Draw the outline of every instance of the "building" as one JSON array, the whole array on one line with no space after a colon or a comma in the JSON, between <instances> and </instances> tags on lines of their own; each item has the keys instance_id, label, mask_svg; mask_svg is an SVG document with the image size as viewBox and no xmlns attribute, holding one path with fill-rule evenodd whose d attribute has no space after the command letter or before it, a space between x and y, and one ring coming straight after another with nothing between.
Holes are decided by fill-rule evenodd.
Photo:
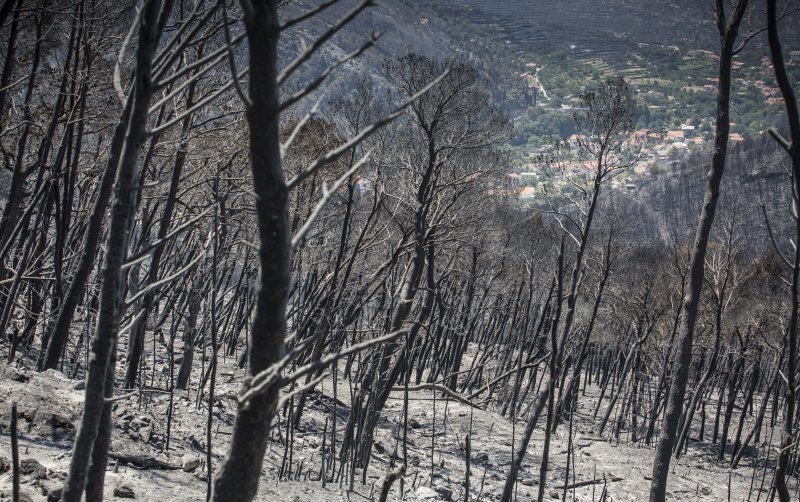
<instances>
[{"instance_id":1,"label":"building","mask_svg":"<svg viewBox=\"0 0 800 502\"><path fill-rule=\"evenodd\" d=\"M672 131L668 131L666 136L666 140L672 142L679 142L683 140L684 138L684 132L681 130L670 130Z\"/></svg>"}]
</instances>

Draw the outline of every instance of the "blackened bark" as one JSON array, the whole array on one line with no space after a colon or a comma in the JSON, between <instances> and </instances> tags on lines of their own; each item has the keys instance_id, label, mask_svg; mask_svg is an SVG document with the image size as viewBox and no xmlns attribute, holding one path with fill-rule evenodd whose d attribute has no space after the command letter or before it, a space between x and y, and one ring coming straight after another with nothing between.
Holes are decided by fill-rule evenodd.
<instances>
[{"instance_id":1,"label":"blackened bark","mask_svg":"<svg viewBox=\"0 0 800 502\"><path fill-rule=\"evenodd\" d=\"M781 501L786 502L790 501L790 495L786 482L793 441L793 430L796 406L796 382L798 339L798 309L800 302L800 246L795 246L791 277L791 313L787 344L786 397L786 407L778 460L775 476L776 491ZM768 38L771 57L778 85L785 102L790 130L790 138L788 142L773 131L770 131L781 144L790 156L792 164L793 200L796 208L800 186L800 113L794 90L787 74L777 26L776 0L767 0L767 12ZM795 243L800 235L800 219L795 215Z\"/></svg>"},{"instance_id":2,"label":"blackened bark","mask_svg":"<svg viewBox=\"0 0 800 502\"><path fill-rule=\"evenodd\" d=\"M122 268L127 251L128 237L130 229L131 207L139 152L146 136L147 115L152 91L151 70L153 55L161 36L157 22L161 1L150 0L144 7L139 28L139 42L136 53L136 66L132 96L133 102L118 171L103 273L95 336L92 342L92 355L89 362L83 414L80 428L76 436L70 468L64 487L62 500L66 502L79 502L86 486L90 460L99 460L100 452L93 452L98 436L104 414L107 374L118 335L121 314ZM96 463L92 471L100 468Z\"/></svg>"},{"instance_id":3,"label":"blackened bark","mask_svg":"<svg viewBox=\"0 0 800 502\"><path fill-rule=\"evenodd\" d=\"M725 168L730 125L731 65L740 24L748 4L748 0L738 0L729 20L725 14L723 0L716 0L716 15L721 44L719 68L719 89L717 98L716 126L714 152L706 183L705 195L691 253L688 282L678 335L675 361L663 429L655 454L649 502L663 502L666 496L667 480L671 458L683 405L691 360L693 338L701 292L705 275L705 258L710 234L716 213L717 200L720 194L720 186Z\"/></svg>"},{"instance_id":4,"label":"blackened bark","mask_svg":"<svg viewBox=\"0 0 800 502\"><path fill-rule=\"evenodd\" d=\"M114 131L109 150L109 157L100 182L100 186L95 199L84 238L78 265L63 300L50 336L50 340L41 370L57 368L69 336L69 329L81 298L84 296L88 279L94 267L99 245L102 240L102 228L107 217L106 212L111 196L128 125L133 100L131 95L127 100L119 121Z\"/></svg>"},{"instance_id":5,"label":"blackened bark","mask_svg":"<svg viewBox=\"0 0 800 502\"><path fill-rule=\"evenodd\" d=\"M157 240L163 240L169 231L176 202L179 185L188 153L189 135L194 116L189 112L183 120L180 143L176 155L169 189L160 220ZM144 346L145 331L149 317L154 306L157 290L146 294L142 300L142 315L132 330L126 364L125 388L131 388L135 387ZM166 246L157 246L153 253L148 274L148 284L157 282ZM190 108L193 104L197 80L193 79L190 83L187 90L186 107Z\"/></svg>"},{"instance_id":6,"label":"blackened bark","mask_svg":"<svg viewBox=\"0 0 800 502\"><path fill-rule=\"evenodd\" d=\"M558 349L554 343L551 349L550 363L551 371L547 387L537 395L536 401L527 422L524 432L514 456L506 478L501 498L501 502L510 502L513 496L514 488L518 474L527 453L528 444L542 412L549 401L555 377L553 370L553 362L558 363ZM558 265L556 293L551 323L551 340L555 342L555 333L557 333L561 312L563 288L563 240L558 257ZM544 480L540 479L540 483L544 483Z\"/></svg>"},{"instance_id":7,"label":"blackened bark","mask_svg":"<svg viewBox=\"0 0 800 502\"><path fill-rule=\"evenodd\" d=\"M288 192L281 163L279 109L277 77L279 23L276 0L242 1L248 38L250 78L249 85L250 102L246 112L249 128L250 159L254 186L257 222L260 241L259 254L260 274L248 354L246 378L250 378L269 367L282 357L287 326L286 308L290 287L291 236L289 231ZM256 494L270 426L276 411L279 389L273 386L252 399L238 411L227 456L214 481L211 499L218 501L251 500Z\"/></svg>"}]
</instances>

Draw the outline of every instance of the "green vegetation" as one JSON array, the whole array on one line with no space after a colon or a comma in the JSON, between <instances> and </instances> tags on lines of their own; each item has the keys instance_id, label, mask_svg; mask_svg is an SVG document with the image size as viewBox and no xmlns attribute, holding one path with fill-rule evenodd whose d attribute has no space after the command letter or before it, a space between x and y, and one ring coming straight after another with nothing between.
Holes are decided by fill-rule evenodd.
<instances>
[{"instance_id":1,"label":"green vegetation","mask_svg":"<svg viewBox=\"0 0 800 502\"><path fill-rule=\"evenodd\" d=\"M541 147L551 137L567 137L574 133L572 115L579 93L615 73L624 76L636 90L643 104L639 122L639 127L660 131L680 128L681 124L690 123L696 126L697 135L707 137L711 130L716 102L716 73L717 57L713 52L698 50L681 51L674 47L640 44L638 53L630 55L628 60L616 69L607 61L595 54L585 58L580 55L562 51L545 54L531 54L527 61L519 61L521 72L534 69L524 65L532 62L539 68L538 77L547 95L547 100L538 92L536 107L533 103L533 89L529 90L529 106L515 117L515 137L512 142L513 146L527 150ZM731 104L733 122L731 132L747 135L762 131L779 119L782 108L768 62L759 51L743 52L737 59L733 74L735 82ZM786 66L793 81L800 82L800 62L797 57Z\"/></svg>"}]
</instances>

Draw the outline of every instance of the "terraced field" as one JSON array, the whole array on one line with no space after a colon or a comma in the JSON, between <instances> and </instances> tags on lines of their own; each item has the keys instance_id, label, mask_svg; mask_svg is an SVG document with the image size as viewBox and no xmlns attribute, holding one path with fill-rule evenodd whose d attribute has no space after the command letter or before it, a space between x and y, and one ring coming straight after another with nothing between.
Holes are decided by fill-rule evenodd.
<instances>
[{"instance_id":1,"label":"terraced field","mask_svg":"<svg viewBox=\"0 0 800 502\"><path fill-rule=\"evenodd\" d=\"M568 2L557 0L501 0L490 2L483 0L438 0L437 4L449 7L469 21L478 25L490 26L493 31L503 37L515 53L522 55L533 52L566 50L576 59L591 63L600 60L614 71L635 78L647 78L663 59L668 59L670 50L704 49L714 51L718 43L712 15L706 2L694 0L675 0L664 2L656 2L641 0L575 0ZM783 39L788 48L800 49L800 31L792 28L800 23L800 16L796 14L785 23ZM766 46L765 37L758 37L750 43L756 51ZM753 26L759 25L760 12L753 12Z\"/></svg>"}]
</instances>

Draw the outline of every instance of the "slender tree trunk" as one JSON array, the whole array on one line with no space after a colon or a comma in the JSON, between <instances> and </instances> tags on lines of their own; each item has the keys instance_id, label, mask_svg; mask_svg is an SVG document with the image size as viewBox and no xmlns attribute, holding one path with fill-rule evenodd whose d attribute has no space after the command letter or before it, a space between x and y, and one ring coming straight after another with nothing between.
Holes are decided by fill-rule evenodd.
<instances>
[{"instance_id":1,"label":"slender tree trunk","mask_svg":"<svg viewBox=\"0 0 800 502\"><path fill-rule=\"evenodd\" d=\"M550 361L551 371L547 387L537 395L535 404L529 417L523 434L513 458L505 482L501 498L501 502L510 502L513 496L515 483L517 479L518 473L522 466L532 434L544 409L550 398L556 377L552 372L559 359L555 333L558 333L559 321L561 311L563 288L563 239L558 257L556 296L554 300L555 307L553 313L551 323L551 356ZM544 479L539 479L540 484L544 484ZM552 364L554 358L556 364ZM546 432L549 433L549 426ZM544 468L546 473L546 465Z\"/></svg>"},{"instance_id":2,"label":"slender tree trunk","mask_svg":"<svg viewBox=\"0 0 800 502\"><path fill-rule=\"evenodd\" d=\"M796 381L798 341L798 309L800 305L800 246L795 245L791 277L791 311L787 345L786 396L786 406L777 467L775 474L775 482L776 490L781 502L788 502L791 496L785 480L789 470L789 461L792 454L793 436L797 396ZM778 84L785 102L790 130L790 137L788 141L780 136L775 130L769 130L773 136L789 154L792 164L792 174L795 229L795 243L800 235L800 215L796 214L800 189L800 113L794 90L787 74L778 31L776 0L767 0L767 13L768 38L773 66Z\"/></svg>"},{"instance_id":3,"label":"slender tree trunk","mask_svg":"<svg viewBox=\"0 0 800 502\"><path fill-rule=\"evenodd\" d=\"M667 482L672 453L684 400L691 358L694 331L705 273L705 258L710 234L716 213L717 201L720 194L720 186L725 169L730 123L731 64L740 23L746 10L748 0L738 0L729 20L724 14L724 0L716 0L716 14L721 44L719 68L719 89L717 99L715 146L710 170L707 177L704 200L691 253L688 282L677 340L676 357L662 434L658 443L654 460L650 493L650 502L663 502L666 496Z\"/></svg>"},{"instance_id":4,"label":"slender tree trunk","mask_svg":"<svg viewBox=\"0 0 800 502\"><path fill-rule=\"evenodd\" d=\"M107 218L106 210L112 195L112 191L128 126L133 98L129 96L114 131L109 150L109 157L100 181L100 186L93 205L76 270L61 304L56 320L49 338L50 340L41 370L57 368L69 337L69 329L95 264L99 245L102 240L102 227Z\"/></svg>"},{"instance_id":5,"label":"slender tree trunk","mask_svg":"<svg viewBox=\"0 0 800 502\"><path fill-rule=\"evenodd\" d=\"M90 459L99 459L101 452L93 452L96 443L107 404L104 399L107 387L108 369L114 360L112 354L116 346L121 314L122 267L127 251L135 177L139 152L146 136L147 115L151 93L151 70L153 55L160 38L159 27L157 22L161 1L151 0L145 5L139 28L139 42L136 53L135 81L131 92L133 101L118 172L104 267L96 329L88 371L83 412L80 428L76 436L70 468L64 487L62 500L66 502L79 502L86 486Z\"/></svg>"}]
</instances>

